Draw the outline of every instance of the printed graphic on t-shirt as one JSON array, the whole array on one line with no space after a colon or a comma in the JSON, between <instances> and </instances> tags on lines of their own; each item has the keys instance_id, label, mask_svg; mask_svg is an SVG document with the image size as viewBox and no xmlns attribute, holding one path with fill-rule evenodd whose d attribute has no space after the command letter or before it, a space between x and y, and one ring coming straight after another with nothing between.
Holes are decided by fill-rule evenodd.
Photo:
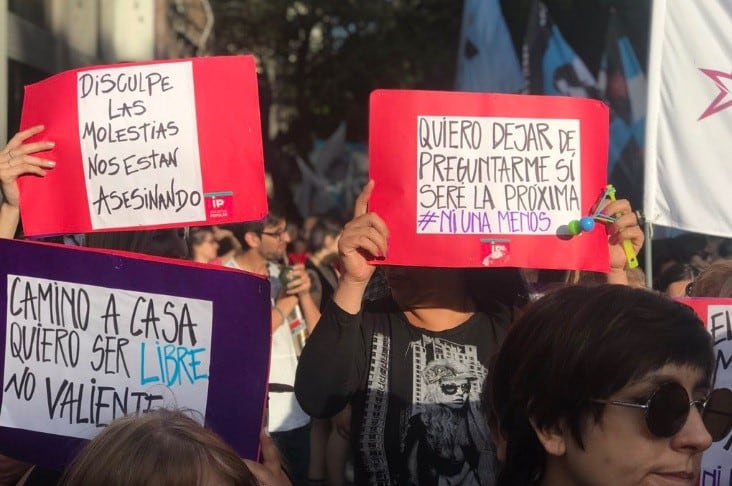
<instances>
[{"instance_id":1,"label":"printed graphic on t-shirt","mask_svg":"<svg viewBox=\"0 0 732 486\"><path fill-rule=\"evenodd\" d=\"M360 444L365 466L372 484L390 484L478 485L489 486L494 484L495 459L487 425L479 406L479 394L488 370L478 361L477 346L458 344L443 339L426 336L410 343L411 364L412 378L412 405L399 412L399 419L402 458L398 463L401 469L389 471L384 441L384 431L386 426L388 395L388 371L390 364L390 343L388 337L376 333L374 337Z\"/></svg>"}]
</instances>

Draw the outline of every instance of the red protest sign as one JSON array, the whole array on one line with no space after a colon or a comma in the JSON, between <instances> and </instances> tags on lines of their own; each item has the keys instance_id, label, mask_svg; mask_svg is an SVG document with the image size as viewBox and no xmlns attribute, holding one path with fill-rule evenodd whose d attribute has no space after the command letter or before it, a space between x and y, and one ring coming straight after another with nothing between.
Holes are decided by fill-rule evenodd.
<instances>
[{"instance_id":1,"label":"red protest sign","mask_svg":"<svg viewBox=\"0 0 732 486\"><path fill-rule=\"evenodd\" d=\"M683 298L678 300L694 309L704 323L712 338L715 359L712 384L714 388L727 388L732 389L732 319L732 298ZM717 442L712 443L711 447L704 452L700 480L700 484L722 485L732 483L732 467L730 467L729 450L732 443L732 437L728 436Z\"/></svg>"},{"instance_id":2,"label":"red protest sign","mask_svg":"<svg viewBox=\"0 0 732 486\"><path fill-rule=\"evenodd\" d=\"M393 90L379 90L372 93L370 108L370 172L376 183L369 207L384 219L390 230L389 254L381 263L399 265L456 267L506 266L607 271L609 266L606 234L601 227L572 237L567 224L590 214L605 188L608 144L608 108L600 101L560 97Z\"/></svg>"},{"instance_id":3,"label":"red protest sign","mask_svg":"<svg viewBox=\"0 0 732 486\"><path fill-rule=\"evenodd\" d=\"M44 178L24 177L19 180L23 225L26 235L39 235L172 227L199 224L213 224L262 219L267 212L261 131L255 63L253 56L230 56L89 67L65 72L26 87L21 128L42 124L47 128L35 138L57 142L55 148L41 157L56 161L58 166Z\"/></svg>"}]
</instances>

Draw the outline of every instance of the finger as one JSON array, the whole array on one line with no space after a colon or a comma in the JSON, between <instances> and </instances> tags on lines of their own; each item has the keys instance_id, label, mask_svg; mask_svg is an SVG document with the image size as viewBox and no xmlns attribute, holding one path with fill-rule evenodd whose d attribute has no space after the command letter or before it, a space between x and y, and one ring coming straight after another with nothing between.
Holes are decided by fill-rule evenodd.
<instances>
[{"instance_id":1,"label":"finger","mask_svg":"<svg viewBox=\"0 0 732 486\"><path fill-rule=\"evenodd\" d=\"M630 203L627 199L621 199L614 201L609 201L603 208L602 212L603 214L615 217L619 215L622 215L633 212Z\"/></svg>"},{"instance_id":2,"label":"finger","mask_svg":"<svg viewBox=\"0 0 732 486\"><path fill-rule=\"evenodd\" d=\"M347 235L346 229L350 233L364 230L366 228L374 228L384 239L388 239L389 231L385 222L375 213L367 213L357 218L346 224L342 237Z\"/></svg>"},{"instance_id":3,"label":"finger","mask_svg":"<svg viewBox=\"0 0 732 486\"><path fill-rule=\"evenodd\" d=\"M633 246L636 251L640 249L644 242L645 236L643 230L638 226L632 226L634 227L629 227L617 232L616 234L612 236L610 242L614 244L618 244L623 242L625 240L629 240Z\"/></svg>"},{"instance_id":4,"label":"finger","mask_svg":"<svg viewBox=\"0 0 732 486\"><path fill-rule=\"evenodd\" d=\"M375 185L375 181L372 179L368 181L368 182L356 200L354 207L354 219L358 217L367 213L368 207L368 202L372 193L373 189Z\"/></svg>"},{"instance_id":5,"label":"finger","mask_svg":"<svg viewBox=\"0 0 732 486\"><path fill-rule=\"evenodd\" d=\"M365 252L373 257L383 257L386 253L386 246L385 242L374 241L369 235L363 234L358 236L357 240L357 244L355 246L355 250Z\"/></svg>"},{"instance_id":6,"label":"finger","mask_svg":"<svg viewBox=\"0 0 732 486\"><path fill-rule=\"evenodd\" d=\"M618 217L612 224L609 228L609 234L614 234L629 228L638 226L637 217L632 213L628 213Z\"/></svg>"},{"instance_id":7,"label":"finger","mask_svg":"<svg viewBox=\"0 0 732 486\"><path fill-rule=\"evenodd\" d=\"M260 445L263 464L269 468L274 473L280 473L282 463L280 453L274 441L266 432L262 431L260 434Z\"/></svg>"},{"instance_id":8,"label":"finger","mask_svg":"<svg viewBox=\"0 0 732 486\"><path fill-rule=\"evenodd\" d=\"M22 157L17 157L17 156L12 159L7 161L6 165L13 167L35 166L45 168L51 168L55 167L56 163L52 161L32 156L26 155Z\"/></svg>"},{"instance_id":9,"label":"finger","mask_svg":"<svg viewBox=\"0 0 732 486\"><path fill-rule=\"evenodd\" d=\"M12 159L17 159L22 157L26 155L42 151L46 151L51 149L56 145L52 142L48 141L40 141L27 144L23 144L16 147L11 147L5 152L8 157L12 151Z\"/></svg>"},{"instance_id":10,"label":"finger","mask_svg":"<svg viewBox=\"0 0 732 486\"><path fill-rule=\"evenodd\" d=\"M12 150L16 147L18 147L27 139L39 133L44 130L44 125L37 125L17 133L7 142L5 153L8 150Z\"/></svg>"},{"instance_id":11,"label":"finger","mask_svg":"<svg viewBox=\"0 0 732 486\"><path fill-rule=\"evenodd\" d=\"M288 292L292 292L296 290L300 291L305 290L310 287L310 280L306 277L301 277L303 278L298 278L290 281L287 286Z\"/></svg>"},{"instance_id":12,"label":"finger","mask_svg":"<svg viewBox=\"0 0 732 486\"><path fill-rule=\"evenodd\" d=\"M3 179L8 180L18 179L17 178L23 175L32 174L43 177L48 173L40 167L34 165L26 164L13 166L7 169L3 175Z\"/></svg>"}]
</instances>

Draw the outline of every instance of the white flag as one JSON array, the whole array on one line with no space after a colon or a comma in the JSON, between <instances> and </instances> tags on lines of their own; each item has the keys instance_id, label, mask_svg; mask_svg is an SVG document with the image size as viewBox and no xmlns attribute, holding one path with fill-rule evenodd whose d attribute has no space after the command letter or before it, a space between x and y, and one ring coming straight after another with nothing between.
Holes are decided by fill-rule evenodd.
<instances>
[{"instance_id":1,"label":"white flag","mask_svg":"<svg viewBox=\"0 0 732 486\"><path fill-rule=\"evenodd\" d=\"M655 0L653 4L651 46L649 62L648 101L646 136L645 182L644 208L648 222L700 233L732 237L732 56L732 3L728 0Z\"/></svg>"},{"instance_id":2,"label":"white flag","mask_svg":"<svg viewBox=\"0 0 732 486\"><path fill-rule=\"evenodd\" d=\"M457 66L456 90L463 91L510 93L518 93L524 88L524 81L514 47L499 4L498 0L465 0Z\"/></svg>"}]
</instances>

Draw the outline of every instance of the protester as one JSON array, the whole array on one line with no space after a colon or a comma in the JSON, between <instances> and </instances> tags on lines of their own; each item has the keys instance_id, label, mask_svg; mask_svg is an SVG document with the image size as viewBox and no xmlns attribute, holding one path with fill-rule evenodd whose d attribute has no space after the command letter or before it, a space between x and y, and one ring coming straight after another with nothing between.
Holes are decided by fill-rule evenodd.
<instances>
[{"instance_id":1,"label":"protester","mask_svg":"<svg viewBox=\"0 0 732 486\"><path fill-rule=\"evenodd\" d=\"M509 314L498 309L481 313L477 306L486 304L472 299L466 271L460 269L391 267L384 269L391 291L391 298L362 306L365 289L376 268L367 261L387 254L388 228L374 212L367 212L367 204L375 183L370 182L356 201L355 218L346 225L339 242L343 273L334 294L334 303L327 308L304 349L297 372L296 394L304 410L314 417L330 417L349 402L353 408L351 443L355 453L356 482L377 484L398 480L408 460L404 441L410 419L420 412L427 386L424 371L438 360L447 360L453 370L466 365L475 376L475 398L487 373L486 366L497 349L509 320ZM449 465L451 470L459 470L474 484L494 484L494 476L497 471L490 434L484 423L469 420L468 414L458 414L460 427L469 430L470 442L454 436L430 454L431 462L418 461L410 475L428 478L436 460ZM643 237L627 201L618 201L606 206L613 214L622 213L610 230L611 258L614 273L625 279L623 241L631 237L637 251Z\"/></svg>"},{"instance_id":2,"label":"protester","mask_svg":"<svg viewBox=\"0 0 732 486\"><path fill-rule=\"evenodd\" d=\"M333 486L342 484L350 449L347 434L341 425L350 421L350 407L346 407L333 419L312 419L311 424L311 456L308 477L312 483L323 483ZM306 251L305 267L311 275L311 280L317 284L317 291L312 293L321 312L326 308L332 299L334 290L337 285L339 275L336 266L338 255L338 240L343 229L341 224L329 217L310 217L305 219L309 224Z\"/></svg>"},{"instance_id":3,"label":"protester","mask_svg":"<svg viewBox=\"0 0 732 486\"><path fill-rule=\"evenodd\" d=\"M647 288L646 275L642 268L638 267L628 268L626 270L627 281L628 281L627 285L636 288Z\"/></svg>"},{"instance_id":4,"label":"protester","mask_svg":"<svg viewBox=\"0 0 732 486\"><path fill-rule=\"evenodd\" d=\"M35 153L50 150L55 146L54 142L48 141L39 141L31 143L23 143L28 139L42 132L44 127L39 125L17 133L0 152L0 187L2 194L0 201L0 238L13 238L17 230L20 216L20 196L17 181L18 177L30 174L42 177L46 176L46 170L55 167L55 162L30 155Z\"/></svg>"},{"instance_id":5,"label":"protester","mask_svg":"<svg viewBox=\"0 0 732 486\"><path fill-rule=\"evenodd\" d=\"M690 297L719 297L728 298L732 297L732 259L717 260L709 266L691 283L687 286L687 292Z\"/></svg>"},{"instance_id":6,"label":"protester","mask_svg":"<svg viewBox=\"0 0 732 486\"><path fill-rule=\"evenodd\" d=\"M236 452L215 433L201 425L184 412L165 409L159 409L148 413L123 417L115 420L88 443L70 466L62 478L61 486L126 486L130 485L151 486L198 486L204 484L243 486L264 484L276 486L291 484L280 468L279 459L267 436L262 434L262 449L264 456L264 465L240 459Z\"/></svg>"},{"instance_id":7,"label":"protester","mask_svg":"<svg viewBox=\"0 0 732 486\"><path fill-rule=\"evenodd\" d=\"M686 289L689 283L693 281L700 272L695 267L687 263L676 263L667 267L656 279L655 289L671 297L682 297L686 295Z\"/></svg>"},{"instance_id":8,"label":"protester","mask_svg":"<svg viewBox=\"0 0 732 486\"><path fill-rule=\"evenodd\" d=\"M693 485L699 475L702 452L729 433L732 422L732 391L711 391L713 356L711 337L692 309L654 293L613 284L596 287L572 286L553 291L529 307L510 330L490 370L482 401L490 413L491 429L497 441L498 459L503 463L498 479L498 486L533 485L553 486L592 485L680 484Z\"/></svg>"},{"instance_id":9,"label":"protester","mask_svg":"<svg viewBox=\"0 0 732 486\"><path fill-rule=\"evenodd\" d=\"M86 235L85 242L87 247L141 253L154 256L178 259L185 259L188 254L187 245L185 239L185 229L179 228L177 229L167 229L136 231L106 232L91 233Z\"/></svg>"},{"instance_id":10,"label":"protester","mask_svg":"<svg viewBox=\"0 0 732 486\"><path fill-rule=\"evenodd\" d=\"M324 217L318 220L310 230L307 245L307 259L305 263L305 268L314 272L319 281L321 290L318 304L321 313L332 299L333 293L338 281L339 275L335 265L338 258L338 240L343 230L342 225L329 218Z\"/></svg>"},{"instance_id":11,"label":"protester","mask_svg":"<svg viewBox=\"0 0 732 486\"><path fill-rule=\"evenodd\" d=\"M220 265L232 257L235 253L241 249L240 243L230 230L221 228L217 226L209 227L195 227L190 229L187 239L189 258L193 261L201 263L207 263ZM229 242L228 249L224 254L219 253L220 243L224 240Z\"/></svg>"},{"instance_id":12,"label":"protester","mask_svg":"<svg viewBox=\"0 0 732 486\"><path fill-rule=\"evenodd\" d=\"M276 264L283 259L290 238L286 230L286 220L270 211L266 221L230 225L229 228L240 241L242 249L223 265L269 277L272 288L272 345L269 384L268 417L268 430L277 444L291 470L295 485L304 484L307 478L309 461L310 417L301 409L294 396L294 383L297 364L297 354L291 329L293 317L303 319L307 328L312 330L321 315L310 293L311 280L302 263L284 268ZM280 279L280 272L284 278Z\"/></svg>"}]
</instances>

